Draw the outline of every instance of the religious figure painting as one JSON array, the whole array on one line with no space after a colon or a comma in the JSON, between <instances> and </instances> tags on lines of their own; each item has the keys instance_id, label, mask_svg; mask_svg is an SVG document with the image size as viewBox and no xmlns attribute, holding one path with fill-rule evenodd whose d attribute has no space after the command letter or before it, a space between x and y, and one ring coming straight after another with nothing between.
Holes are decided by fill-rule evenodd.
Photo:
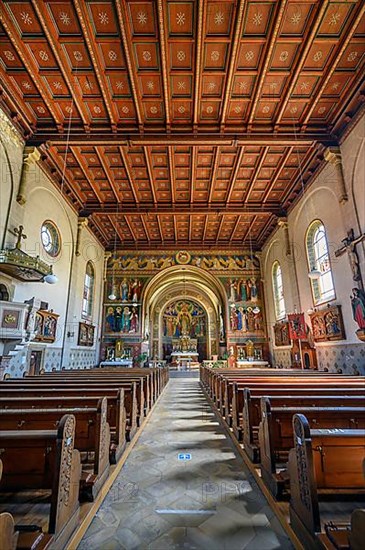
<instances>
[{"instance_id":1,"label":"religious figure painting","mask_svg":"<svg viewBox=\"0 0 365 550\"><path fill-rule=\"evenodd\" d=\"M107 286L106 299L108 299L108 295L111 293L115 294L117 300L124 303L132 304L136 304L140 303L142 290L146 280L138 277L126 277L118 278L112 281L109 278L109 283Z\"/></svg>"},{"instance_id":2,"label":"religious figure painting","mask_svg":"<svg viewBox=\"0 0 365 550\"><path fill-rule=\"evenodd\" d=\"M322 310L313 312L310 316L312 326L313 338L315 342L338 340L342 340L346 338L344 328L341 309L341 306L331 306Z\"/></svg>"},{"instance_id":3,"label":"religious figure painting","mask_svg":"<svg viewBox=\"0 0 365 550\"><path fill-rule=\"evenodd\" d=\"M117 305L119 306L107 306L105 318L105 333L139 334L140 330L139 311L139 306Z\"/></svg>"},{"instance_id":4,"label":"religious figure painting","mask_svg":"<svg viewBox=\"0 0 365 550\"><path fill-rule=\"evenodd\" d=\"M292 340L303 340L307 338L307 333L305 320L304 313L295 313L288 315L289 329L289 338Z\"/></svg>"},{"instance_id":5,"label":"religious figure painting","mask_svg":"<svg viewBox=\"0 0 365 550\"><path fill-rule=\"evenodd\" d=\"M36 313L34 330L35 334L34 340L41 341L50 342L54 342L56 338L57 322L59 315L54 313L53 311L38 310Z\"/></svg>"},{"instance_id":6,"label":"religious figure painting","mask_svg":"<svg viewBox=\"0 0 365 550\"><path fill-rule=\"evenodd\" d=\"M259 287L258 280L256 276L250 276L252 277L240 278L232 278L227 280L226 285L228 296L229 301L233 303L238 302L257 302L259 299Z\"/></svg>"},{"instance_id":7,"label":"religious figure painting","mask_svg":"<svg viewBox=\"0 0 365 550\"><path fill-rule=\"evenodd\" d=\"M282 322L279 322L274 325L275 347L285 346L289 346L290 344L289 331L289 324L286 320Z\"/></svg>"},{"instance_id":8,"label":"religious figure painting","mask_svg":"<svg viewBox=\"0 0 365 550\"><path fill-rule=\"evenodd\" d=\"M260 266L260 261L258 257L254 255L242 254L201 254L197 252L191 253L184 250L169 254L145 254L140 256L124 255L109 260L108 269L120 269L131 272L142 271L154 271L167 268L176 265L184 264L185 265L189 264L206 269L218 271L239 271L241 270L252 271L258 270Z\"/></svg>"},{"instance_id":9,"label":"religious figure painting","mask_svg":"<svg viewBox=\"0 0 365 550\"><path fill-rule=\"evenodd\" d=\"M78 345L83 346L93 346L94 341L94 337L95 327L86 323L80 322L79 324Z\"/></svg>"},{"instance_id":10,"label":"religious figure painting","mask_svg":"<svg viewBox=\"0 0 365 550\"><path fill-rule=\"evenodd\" d=\"M231 331L236 332L246 333L250 332L263 331L263 317L260 308L256 308L239 306L232 306L230 309L230 321Z\"/></svg>"},{"instance_id":11,"label":"religious figure painting","mask_svg":"<svg viewBox=\"0 0 365 550\"><path fill-rule=\"evenodd\" d=\"M168 305L163 314L163 335L169 337L175 337L188 336L192 338L201 337L205 334L205 324L206 314L202 307L192 301L186 300L179 300Z\"/></svg>"}]
</instances>

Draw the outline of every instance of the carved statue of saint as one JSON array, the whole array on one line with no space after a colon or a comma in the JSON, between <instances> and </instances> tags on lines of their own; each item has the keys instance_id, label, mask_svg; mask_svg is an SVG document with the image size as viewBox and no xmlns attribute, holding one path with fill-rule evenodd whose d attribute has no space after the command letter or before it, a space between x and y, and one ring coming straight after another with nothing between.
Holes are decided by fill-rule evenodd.
<instances>
[{"instance_id":1,"label":"carved statue of saint","mask_svg":"<svg viewBox=\"0 0 365 550\"><path fill-rule=\"evenodd\" d=\"M353 314L354 319L358 325L360 330L365 330L365 295L364 291L358 288L353 288L352 291L353 293L351 297L351 302Z\"/></svg>"}]
</instances>

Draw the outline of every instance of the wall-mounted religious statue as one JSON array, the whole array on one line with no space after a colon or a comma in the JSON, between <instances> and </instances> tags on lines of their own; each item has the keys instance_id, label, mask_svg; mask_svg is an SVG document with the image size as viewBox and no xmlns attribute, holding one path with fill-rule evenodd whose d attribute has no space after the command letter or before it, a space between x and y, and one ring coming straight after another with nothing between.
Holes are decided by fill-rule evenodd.
<instances>
[{"instance_id":1,"label":"wall-mounted religious statue","mask_svg":"<svg viewBox=\"0 0 365 550\"><path fill-rule=\"evenodd\" d=\"M353 317L359 328L356 332L357 337L362 341L365 341L365 293L362 289L356 288L352 288L351 302L353 314Z\"/></svg>"},{"instance_id":2,"label":"wall-mounted religious statue","mask_svg":"<svg viewBox=\"0 0 365 550\"><path fill-rule=\"evenodd\" d=\"M312 326L313 338L315 342L325 341L342 340L346 338L344 329L341 306L331 306L322 310L313 312L310 316Z\"/></svg>"},{"instance_id":3,"label":"wall-mounted religious statue","mask_svg":"<svg viewBox=\"0 0 365 550\"><path fill-rule=\"evenodd\" d=\"M359 283L362 288L362 279L359 264L359 259L356 250L356 246L365 239L365 233L361 235L357 238L355 238L353 229L348 231L347 237L342 240L343 246L335 252L335 256L338 257L347 252L350 265L353 275L353 280L358 283Z\"/></svg>"},{"instance_id":4,"label":"wall-mounted religious statue","mask_svg":"<svg viewBox=\"0 0 365 550\"><path fill-rule=\"evenodd\" d=\"M276 346L278 347L283 346L289 346L290 344L289 331L289 324L286 320L282 322L277 322L274 326L275 347Z\"/></svg>"}]
</instances>

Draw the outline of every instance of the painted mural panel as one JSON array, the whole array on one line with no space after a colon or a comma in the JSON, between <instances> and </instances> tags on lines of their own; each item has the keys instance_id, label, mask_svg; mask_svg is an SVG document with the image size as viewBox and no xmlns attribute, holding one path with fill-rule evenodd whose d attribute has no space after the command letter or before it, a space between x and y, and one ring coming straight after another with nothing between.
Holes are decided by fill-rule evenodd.
<instances>
[{"instance_id":1,"label":"painted mural panel","mask_svg":"<svg viewBox=\"0 0 365 550\"><path fill-rule=\"evenodd\" d=\"M141 346L142 341L148 341L153 332L153 339L150 343L150 356L156 355L157 346L156 338L158 332L161 346L160 351L166 358L172 351L172 340L180 337L185 334L198 340L199 360L205 359L209 347L209 353L224 354L232 344L238 346L252 340L256 348L264 351L268 348L264 321L263 298L259 257L255 253L238 250L233 251L215 250L209 251L188 249L188 250L119 252L107 261L104 307L103 348L120 338L134 346ZM190 266L207 272L207 288L212 274L221 284L221 303L215 319L208 322L207 314L194 299L194 293L183 301L181 297L171 302L161 317L154 312L148 310L148 304L144 304L148 284L156 275L170 268L183 266L188 272Z\"/></svg>"},{"instance_id":2,"label":"painted mural panel","mask_svg":"<svg viewBox=\"0 0 365 550\"><path fill-rule=\"evenodd\" d=\"M109 306L106 307L104 329L106 334L140 334L139 306L130 306L119 304L121 305Z\"/></svg>"}]
</instances>

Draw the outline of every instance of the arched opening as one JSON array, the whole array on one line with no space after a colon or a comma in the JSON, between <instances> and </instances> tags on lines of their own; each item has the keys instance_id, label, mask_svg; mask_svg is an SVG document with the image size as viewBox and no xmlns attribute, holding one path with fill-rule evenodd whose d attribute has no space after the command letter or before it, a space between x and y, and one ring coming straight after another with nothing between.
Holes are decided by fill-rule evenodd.
<instances>
[{"instance_id":1,"label":"arched opening","mask_svg":"<svg viewBox=\"0 0 365 550\"><path fill-rule=\"evenodd\" d=\"M175 266L159 273L151 280L145 289L142 298L143 324L143 332L150 356L157 359L173 360L174 345L179 338L187 337L186 346L190 349L196 349L196 360L202 361L220 353L222 347L226 345L224 338L228 307L225 291L220 281L215 277L203 270L194 266Z\"/></svg>"},{"instance_id":2,"label":"arched opening","mask_svg":"<svg viewBox=\"0 0 365 550\"><path fill-rule=\"evenodd\" d=\"M7 289L6 285L2 284L0 284L0 301L9 301L10 299L10 297L8 289Z\"/></svg>"}]
</instances>

